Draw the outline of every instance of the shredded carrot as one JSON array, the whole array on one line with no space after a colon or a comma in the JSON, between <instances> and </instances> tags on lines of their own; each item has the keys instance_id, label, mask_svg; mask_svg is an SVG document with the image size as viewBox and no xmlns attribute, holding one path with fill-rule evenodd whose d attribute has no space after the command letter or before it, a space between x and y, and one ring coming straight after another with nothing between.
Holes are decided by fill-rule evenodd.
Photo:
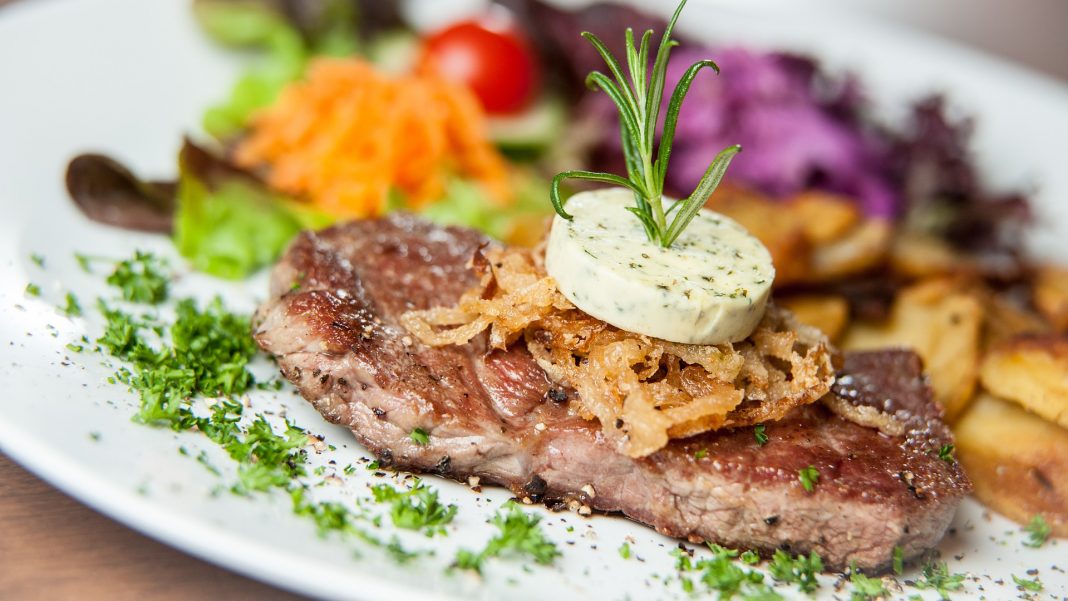
<instances>
[{"instance_id":1,"label":"shredded carrot","mask_svg":"<svg viewBox=\"0 0 1068 601\"><path fill-rule=\"evenodd\" d=\"M276 103L254 117L249 134L236 148L236 162L247 167L265 169L270 186L305 199L330 214L354 218L384 213L392 190L401 191L408 205L418 209L440 198L451 175L456 174L478 181L490 199L503 204L510 200L507 164L487 138L484 118L477 100L468 90L425 73L393 77L379 72L362 60L321 58L311 63L305 78L284 90Z\"/></svg>"}]
</instances>

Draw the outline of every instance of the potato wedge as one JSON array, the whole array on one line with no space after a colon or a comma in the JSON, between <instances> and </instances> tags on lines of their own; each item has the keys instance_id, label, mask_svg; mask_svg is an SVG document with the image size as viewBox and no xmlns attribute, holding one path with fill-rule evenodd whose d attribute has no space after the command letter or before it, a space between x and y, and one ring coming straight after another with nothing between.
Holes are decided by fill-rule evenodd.
<instances>
[{"instance_id":1,"label":"potato wedge","mask_svg":"<svg viewBox=\"0 0 1068 601\"><path fill-rule=\"evenodd\" d=\"M893 227L889 222L878 219L871 219L862 222L839 239L815 246L812 251L811 271L807 281L814 282L824 282L864 272L882 263L885 259L889 249Z\"/></svg>"},{"instance_id":2,"label":"potato wedge","mask_svg":"<svg viewBox=\"0 0 1068 601\"><path fill-rule=\"evenodd\" d=\"M885 324L853 323L846 333L841 346L849 351L893 347L904 347L913 349L923 358L926 371L930 376L936 399L944 408L947 421L952 422L963 410L973 395L976 386L981 327L983 319L982 305L974 296L962 290L958 282L950 279L939 279L921 283L903 290L895 300L889 320Z\"/></svg>"},{"instance_id":3,"label":"potato wedge","mask_svg":"<svg viewBox=\"0 0 1068 601\"><path fill-rule=\"evenodd\" d=\"M963 270L968 264L943 240L927 234L902 230L895 234L889 255L890 266L895 272L910 278L926 278L949 274Z\"/></svg>"},{"instance_id":4,"label":"potato wedge","mask_svg":"<svg viewBox=\"0 0 1068 601\"><path fill-rule=\"evenodd\" d=\"M801 322L819 329L835 343L839 340L847 324L849 316L849 305L845 298L835 295L811 294L802 294L776 298L775 303L793 312Z\"/></svg>"},{"instance_id":5,"label":"potato wedge","mask_svg":"<svg viewBox=\"0 0 1068 601\"><path fill-rule=\"evenodd\" d=\"M985 287L977 286L972 290L983 305L985 314L983 341L982 349L989 349L1007 340L1026 334L1035 334L1048 333L1050 329L1049 324L1037 314L1009 298L992 291Z\"/></svg>"},{"instance_id":6,"label":"potato wedge","mask_svg":"<svg viewBox=\"0 0 1068 601\"><path fill-rule=\"evenodd\" d=\"M1013 404L982 392L956 424L957 456L974 485L976 496L985 504L1021 524L1026 524L1035 514L1042 514L1056 536L1068 537L1068 430L1043 420Z\"/></svg>"},{"instance_id":7,"label":"potato wedge","mask_svg":"<svg viewBox=\"0 0 1068 601\"><path fill-rule=\"evenodd\" d=\"M997 396L1017 403L1047 420L1068 428L1068 337L1061 335L1021 336L997 345L986 354L980 366L980 380L984 388Z\"/></svg>"},{"instance_id":8,"label":"potato wedge","mask_svg":"<svg viewBox=\"0 0 1068 601\"><path fill-rule=\"evenodd\" d=\"M1063 332L1068 331L1068 268L1049 266L1038 268L1033 285L1033 292L1035 305L1047 320L1059 331Z\"/></svg>"},{"instance_id":9,"label":"potato wedge","mask_svg":"<svg viewBox=\"0 0 1068 601\"><path fill-rule=\"evenodd\" d=\"M711 197L707 207L730 217L745 227L767 247L771 255L776 271L775 286L805 281L810 270L811 245L805 236L802 225L794 214L786 208L783 202L772 200L762 195L732 187L727 187Z\"/></svg>"},{"instance_id":10,"label":"potato wedge","mask_svg":"<svg viewBox=\"0 0 1068 601\"><path fill-rule=\"evenodd\" d=\"M844 238L860 221L862 216L857 204L850 199L815 190L799 194L788 202L789 210L801 226L806 239L816 245L826 244Z\"/></svg>"}]
</instances>

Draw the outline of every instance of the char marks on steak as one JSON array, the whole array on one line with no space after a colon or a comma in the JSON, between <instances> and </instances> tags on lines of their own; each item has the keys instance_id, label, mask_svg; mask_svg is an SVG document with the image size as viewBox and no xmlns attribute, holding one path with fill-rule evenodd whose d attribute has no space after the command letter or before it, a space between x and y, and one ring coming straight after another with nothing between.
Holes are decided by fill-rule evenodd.
<instances>
[{"instance_id":1,"label":"char marks on steak","mask_svg":"<svg viewBox=\"0 0 1068 601\"><path fill-rule=\"evenodd\" d=\"M648 457L634 459L615 452L596 424L570 414L562 391L555 389L522 345L490 353L480 338L465 346L426 347L406 333L397 320L404 311L450 304L477 281L466 264L486 239L469 229L436 227L408 214L380 219L348 223L317 233L302 233L273 272L270 298L257 313L255 337L264 349L276 356L283 372L328 420L348 427L365 446L395 467L508 486L519 497L580 503L598 511L619 512L671 536L769 552L777 548L822 555L828 567L886 568L896 545L910 558L938 543L970 485L957 463L937 459L938 449L951 441L912 353L898 351L848 355L835 393L843 400L893 413L908 429L902 436L889 436L838 417L819 404L799 408L782 420L767 424L768 443L760 447L751 428L710 433L674 442ZM821 475L813 493L803 490L798 473L811 464ZM409 436L416 427L429 433L429 444L419 446Z\"/></svg>"}]
</instances>

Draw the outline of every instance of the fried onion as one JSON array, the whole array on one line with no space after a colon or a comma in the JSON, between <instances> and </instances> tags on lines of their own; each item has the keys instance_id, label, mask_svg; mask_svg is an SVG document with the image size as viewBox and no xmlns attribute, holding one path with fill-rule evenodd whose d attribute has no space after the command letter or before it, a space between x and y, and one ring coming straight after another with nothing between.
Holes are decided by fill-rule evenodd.
<instances>
[{"instance_id":1,"label":"fried onion","mask_svg":"<svg viewBox=\"0 0 1068 601\"><path fill-rule=\"evenodd\" d=\"M828 392L834 379L832 353L825 337L818 331L796 321L790 313L770 305L760 325L747 340L732 344L710 345L679 344L621 330L579 311L557 290L554 280L545 273L538 251L518 249L494 249L476 255L472 267L483 275L479 285L465 293L454 307L409 312L402 316L402 324L424 343L433 346L464 344L488 328L490 347L503 349L521 339L553 382L576 389L579 401L571 409L587 419L599 419L605 436L626 454L636 458L653 453L675 438L682 438L721 428L748 426L781 418L794 407L812 403Z\"/></svg>"}]
</instances>

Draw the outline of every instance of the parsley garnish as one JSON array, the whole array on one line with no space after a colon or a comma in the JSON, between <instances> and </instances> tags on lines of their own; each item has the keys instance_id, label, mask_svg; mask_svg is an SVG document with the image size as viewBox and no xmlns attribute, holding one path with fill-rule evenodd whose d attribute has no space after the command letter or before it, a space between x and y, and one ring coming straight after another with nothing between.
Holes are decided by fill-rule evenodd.
<instances>
[{"instance_id":1,"label":"parsley garnish","mask_svg":"<svg viewBox=\"0 0 1068 601\"><path fill-rule=\"evenodd\" d=\"M1044 586L1038 579L1028 579L1020 578L1012 574L1013 581L1021 588L1026 591L1035 592L1039 592L1043 590Z\"/></svg>"},{"instance_id":2,"label":"parsley garnish","mask_svg":"<svg viewBox=\"0 0 1068 601\"><path fill-rule=\"evenodd\" d=\"M744 563L750 565L754 565L760 562L760 557L758 553L752 550L747 550L740 555L740 560Z\"/></svg>"},{"instance_id":3,"label":"parsley garnish","mask_svg":"<svg viewBox=\"0 0 1068 601\"><path fill-rule=\"evenodd\" d=\"M937 563L927 563L923 568L922 579L914 583L915 587L922 590L930 589L937 591L940 596L949 599L949 591L958 591L963 589L965 574L950 574L946 562L939 562Z\"/></svg>"},{"instance_id":4,"label":"parsley garnish","mask_svg":"<svg viewBox=\"0 0 1068 601\"><path fill-rule=\"evenodd\" d=\"M25 293L30 296L35 297L39 297L41 294L41 290L39 286L33 283L28 283L25 288Z\"/></svg>"},{"instance_id":5,"label":"parsley garnish","mask_svg":"<svg viewBox=\"0 0 1068 601\"><path fill-rule=\"evenodd\" d=\"M815 467L811 465L799 470L799 480L803 488L808 492L813 492L816 485L819 481L820 477L820 473Z\"/></svg>"},{"instance_id":6,"label":"parsley garnish","mask_svg":"<svg viewBox=\"0 0 1068 601\"><path fill-rule=\"evenodd\" d=\"M945 444L939 449L938 454L938 458L944 461L952 463L955 459L954 456L954 450L955 448L953 444Z\"/></svg>"},{"instance_id":7,"label":"parsley garnish","mask_svg":"<svg viewBox=\"0 0 1068 601\"><path fill-rule=\"evenodd\" d=\"M1033 548L1039 548L1045 543L1051 533L1051 528L1042 516L1036 514L1024 528L1028 535L1028 540L1023 542L1024 545Z\"/></svg>"},{"instance_id":8,"label":"parsley garnish","mask_svg":"<svg viewBox=\"0 0 1068 601\"><path fill-rule=\"evenodd\" d=\"M754 428L754 436L758 445L763 446L768 443L769 439L766 433L766 426L763 424L757 424Z\"/></svg>"},{"instance_id":9,"label":"parsley garnish","mask_svg":"<svg viewBox=\"0 0 1068 601\"><path fill-rule=\"evenodd\" d=\"M119 262L112 273L107 279L107 283L120 289L124 300L138 303L157 304L167 299L169 288L169 280L163 273L166 268L166 263L151 253L136 251L134 258Z\"/></svg>"},{"instance_id":10,"label":"parsley garnish","mask_svg":"<svg viewBox=\"0 0 1068 601\"><path fill-rule=\"evenodd\" d=\"M309 518L316 524L319 535L324 536L331 533L353 536L373 546L383 549L398 563L406 563L420 554L405 550L396 536L392 537L390 541L386 542L356 524L356 520L361 517L339 502L329 501L315 503L305 500L304 488L292 487L289 491L293 506L293 510L296 515Z\"/></svg>"},{"instance_id":11,"label":"parsley garnish","mask_svg":"<svg viewBox=\"0 0 1068 601\"><path fill-rule=\"evenodd\" d=\"M793 557L779 548L774 554L768 568L771 575L776 581L791 584L797 583L803 592L811 593L817 590L820 586L817 576L823 569L822 559L817 553L813 552L808 556L800 555Z\"/></svg>"},{"instance_id":12,"label":"parsley garnish","mask_svg":"<svg viewBox=\"0 0 1068 601\"><path fill-rule=\"evenodd\" d=\"M82 308L77 298L72 293L68 292L65 296L65 306L60 309L67 317L74 317L81 316L83 312Z\"/></svg>"},{"instance_id":13,"label":"parsley garnish","mask_svg":"<svg viewBox=\"0 0 1068 601\"><path fill-rule=\"evenodd\" d=\"M893 550L892 561L892 569L895 574L900 575L904 572L904 557L903 548L899 546L895 546Z\"/></svg>"},{"instance_id":14,"label":"parsley garnish","mask_svg":"<svg viewBox=\"0 0 1068 601\"><path fill-rule=\"evenodd\" d=\"M881 599L888 598L889 594L882 579L869 577L854 568L851 571L850 581L853 586L850 598L851 601L873 601L877 599Z\"/></svg>"},{"instance_id":15,"label":"parsley garnish","mask_svg":"<svg viewBox=\"0 0 1068 601\"><path fill-rule=\"evenodd\" d=\"M694 453L694 458L698 460L705 458L708 454L708 450L706 449L700 449Z\"/></svg>"},{"instance_id":16,"label":"parsley garnish","mask_svg":"<svg viewBox=\"0 0 1068 601\"><path fill-rule=\"evenodd\" d=\"M43 269L45 266L45 258L38 254L34 253L30 255L31 261L38 267Z\"/></svg>"},{"instance_id":17,"label":"parsley garnish","mask_svg":"<svg viewBox=\"0 0 1068 601\"><path fill-rule=\"evenodd\" d=\"M685 574L693 574L708 589L717 593L720 599L730 599L739 594L745 600L776 601L782 598L764 582L764 575L760 571L745 569L733 560L739 556L739 551L724 548L714 544L709 544L713 557L694 560L684 549L673 549L676 560L676 568L680 573L680 583L684 591L690 593L694 592L695 586L693 580Z\"/></svg>"},{"instance_id":18,"label":"parsley garnish","mask_svg":"<svg viewBox=\"0 0 1068 601\"><path fill-rule=\"evenodd\" d=\"M621 558L626 559L630 559L632 555L631 550L629 543L625 542L619 547L618 552Z\"/></svg>"},{"instance_id":19,"label":"parsley garnish","mask_svg":"<svg viewBox=\"0 0 1068 601\"><path fill-rule=\"evenodd\" d=\"M372 489L375 500L380 503L387 502L391 504L390 516L394 525L400 528L423 531L426 535L445 534L444 526L451 523L457 512L457 507L451 504L445 505L439 501L437 492L425 486L420 479L416 479L413 487L405 491L399 491L386 484L375 485Z\"/></svg>"},{"instance_id":20,"label":"parsley garnish","mask_svg":"<svg viewBox=\"0 0 1068 601\"><path fill-rule=\"evenodd\" d=\"M416 444L420 446L425 446L429 444L429 436L427 432L421 428L415 428L410 434L410 439Z\"/></svg>"},{"instance_id":21,"label":"parsley garnish","mask_svg":"<svg viewBox=\"0 0 1068 601\"><path fill-rule=\"evenodd\" d=\"M217 476L221 476L221 471L212 464L211 464L206 452L202 450L196 458L196 461L205 467L210 472Z\"/></svg>"},{"instance_id":22,"label":"parsley garnish","mask_svg":"<svg viewBox=\"0 0 1068 601\"><path fill-rule=\"evenodd\" d=\"M546 565L551 564L560 553L552 542L546 539L539 526L540 516L525 513L513 502L509 501L491 520L492 524L498 528L499 534L493 537L482 551L476 553L462 548L456 555L454 566L463 569L470 569L481 572L485 559L509 555L528 556L539 564Z\"/></svg>"},{"instance_id":23,"label":"parsley garnish","mask_svg":"<svg viewBox=\"0 0 1068 601\"><path fill-rule=\"evenodd\" d=\"M79 266L83 272L87 273L91 273L91 260L92 260L89 256L75 252L74 256Z\"/></svg>"}]
</instances>

